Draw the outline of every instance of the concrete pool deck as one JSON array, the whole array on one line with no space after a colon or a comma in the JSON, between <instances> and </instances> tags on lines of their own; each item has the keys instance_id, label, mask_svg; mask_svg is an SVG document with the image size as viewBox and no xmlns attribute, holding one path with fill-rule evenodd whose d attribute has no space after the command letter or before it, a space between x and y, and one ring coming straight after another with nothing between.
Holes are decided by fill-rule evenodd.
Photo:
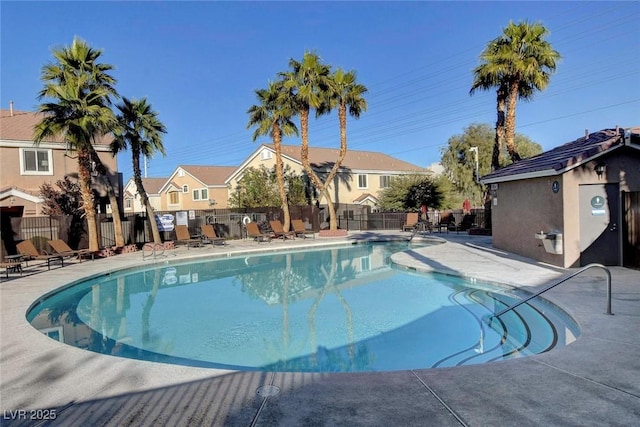
<instances>
[{"instance_id":1,"label":"concrete pool deck","mask_svg":"<svg viewBox=\"0 0 640 427\"><path fill-rule=\"evenodd\" d=\"M465 426L619 426L637 425L640 414L640 271L611 266L613 280L612 305L613 316L606 315L606 289L603 271L593 269L547 292L544 297L566 310L579 324L583 332L573 344L536 356L472 366L377 373L317 374L227 371L160 364L102 355L67 346L44 336L26 321L25 312L42 295L78 278L144 263L139 252L92 261L76 262L62 268L27 268L23 277L3 278L0 284L0 405L2 425L122 425L329 426ZM538 289L573 270L555 268L492 248L490 237L435 233L448 242L393 255L393 262L418 270L443 272ZM154 261L160 263L188 257L259 251L335 244L357 240L407 238L408 233L354 232L344 239L299 239L289 242L258 243L249 241L232 241L226 247L178 248L167 258ZM55 415L55 420L42 423L43 419Z\"/></svg>"}]
</instances>

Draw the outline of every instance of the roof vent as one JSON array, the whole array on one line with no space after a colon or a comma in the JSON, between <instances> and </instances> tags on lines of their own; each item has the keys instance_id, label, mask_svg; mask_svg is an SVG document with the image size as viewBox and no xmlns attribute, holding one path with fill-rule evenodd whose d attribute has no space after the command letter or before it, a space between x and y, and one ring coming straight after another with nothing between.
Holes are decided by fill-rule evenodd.
<instances>
[{"instance_id":1,"label":"roof vent","mask_svg":"<svg viewBox=\"0 0 640 427\"><path fill-rule=\"evenodd\" d=\"M12 101L9 102L10 112L10 116L13 117L14 115L14 110L13 108L14 102Z\"/></svg>"},{"instance_id":2,"label":"roof vent","mask_svg":"<svg viewBox=\"0 0 640 427\"><path fill-rule=\"evenodd\" d=\"M585 140L588 140L589 138L589 133L588 129L585 129Z\"/></svg>"}]
</instances>

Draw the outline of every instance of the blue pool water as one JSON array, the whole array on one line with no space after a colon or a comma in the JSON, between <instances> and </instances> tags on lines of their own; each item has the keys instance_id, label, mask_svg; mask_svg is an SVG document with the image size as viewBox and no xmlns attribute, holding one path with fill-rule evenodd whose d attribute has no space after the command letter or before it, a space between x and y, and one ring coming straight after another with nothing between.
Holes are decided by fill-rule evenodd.
<instances>
[{"instance_id":1,"label":"blue pool water","mask_svg":"<svg viewBox=\"0 0 640 427\"><path fill-rule=\"evenodd\" d=\"M391 267L389 260L391 253L408 249L406 244L360 244L339 248L232 258L202 260L129 270L76 283L36 303L27 315L31 324L52 338L77 347L104 354L185 365L251 370L325 372L386 371L476 364L540 353L572 342L578 334L579 328L568 316L548 302L539 298L488 323L486 317L522 298L522 294L503 288L438 274L418 274Z\"/></svg>"}]
</instances>

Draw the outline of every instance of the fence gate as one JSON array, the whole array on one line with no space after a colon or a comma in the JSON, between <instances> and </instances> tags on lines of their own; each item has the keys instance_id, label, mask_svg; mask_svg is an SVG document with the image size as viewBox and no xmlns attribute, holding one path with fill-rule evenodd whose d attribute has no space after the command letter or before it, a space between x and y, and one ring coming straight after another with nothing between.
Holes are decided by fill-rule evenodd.
<instances>
[{"instance_id":1,"label":"fence gate","mask_svg":"<svg viewBox=\"0 0 640 427\"><path fill-rule=\"evenodd\" d=\"M622 192L622 211L623 265L626 267L640 269L640 192Z\"/></svg>"}]
</instances>

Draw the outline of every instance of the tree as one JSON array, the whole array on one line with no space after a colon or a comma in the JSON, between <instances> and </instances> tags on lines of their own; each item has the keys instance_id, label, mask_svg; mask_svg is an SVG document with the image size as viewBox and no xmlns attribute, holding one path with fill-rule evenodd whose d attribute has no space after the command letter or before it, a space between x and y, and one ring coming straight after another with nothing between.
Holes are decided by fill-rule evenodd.
<instances>
[{"instance_id":1,"label":"tree","mask_svg":"<svg viewBox=\"0 0 640 427\"><path fill-rule=\"evenodd\" d=\"M498 56L507 68L508 98L507 113L505 125L507 147L514 147L516 111L517 102L520 97L526 101L532 99L534 91L542 91L548 86L551 74L555 72L557 63L561 58L560 54L552 48L549 42L543 39L550 33L540 22L532 24L526 21L518 24L511 22L504 30L504 35L500 37L499 42ZM519 158L512 156L512 160L516 162Z\"/></svg>"},{"instance_id":2,"label":"tree","mask_svg":"<svg viewBox=\"0 0 640 427\"><path fill-rule=\"evenodd\" d=\"M495 128L495 136L491 160L491 170L496 170L500 168L501 164L500 156L505 144L506 133L505 120L505 115L508 91L508 86L504 72L504 68L500 62L494 59L499 47L497 39L490 42L481 55L481 59L485 62L474 69L474 80L470 93L472 95L478 90L489 90L496 87L496 104L497 118ZM531 96L533 90L527 85L523 85L520 90L519 96L526 98ZM514 144L507 147L510 155L512 159L521 159Z\"/></svg>"},{"instance_id":3,"label":"tree","mask_svg":"<svg viewBox=\"0 0 640 427\"><path fill-rule=\"evenodd\" d=\"M426 177L421 181L410 187L405 199L405 206L410 209L417 209L422 206L433 207L439 207L443 199L443 195L439 189L430 178Z\"/></svg>"},{"instance_id":4,"label":"tree","mask_svg":"<svg viewBox=\"0 0 640 427\"><path fill-rule=\"evenodd\" d=\"M442 156L440 161L445 170L444 175L450 179L461 198L469 198L477 206L483 203L485 188L477 181L480 177L490 172L492 168L492 156L494 144L494 135L489 124L472 124L465 128L463 134L450 137L447 146L441 150ZM518 134L515 140L524 158L541 153L542 147L525 136ZM499 166L504 166L512 162L505 148L499 155ZM479 176L475 177L475 154L470 151L471 147L478 147L478 164Z\"/></svg>"},{"instance_id":5,"label":"tree","mask_svg":"<svg viewBox=\"0 0 640 427\"><path fill-rule=\"evenodd\" d=\"M279 206L281 202L281 198L276 175L276 164L271 170L262 165L258 168L251 167L247 169L242 178L236 187L230 194L229 203L232 208L247 208L270 207ZM289 166L283 167L283 176L285 184L286 197L290 205L296 206L306 204L305 190L303 181L301 177L292 172Z\"/></svg>"},{"instance_id":6,"label":"tree","mask_svg":"<svg viewBox=\"0 0 640 427\"><path fill-rule=\"evenodd\" d=\"M414 210L420 208L423 204L429 207L436 208L441 208L445 197L445 193L441 188L438 180L429 175L419 174L415 173L396 177L391 181L390 186L382 190L377 194L382 208L386 210Z\"/></svg>"},{"instance_id":7,"label":"tree","mask_svg":"<svg viewBox=\"0 0 640 427\"><path fill-rule=\"evenodd\" d=\"M318 110L318 114L326 114L337 105L340 131L340 148L338 158L332 167L329 173L324 180L324 189L332 182L343 162L347 152L347 138L346 134L347 120L347 112L353 117L358 119L363 111L366 111L367 105L366 100L362 97L367 91L367 87L356 82L356 72L352 70L346 73L341 69L337 69L328 81L329 85L328 89L325 93L325 101L320 106ZM335 208L329 197L328 200L330 223L330 229L337 229L337 218L335 214ZM328 192L324 192L328 197Z\"/></svg>"},{"instance_id":8,"label":"tree","mask_svg":"<svg viewBox=\"0 0 640 427\"><path fill-rule=\"evenodd\" d=\"M272 139L276 156L276 162L275 169L281 205L284 215L284 230L289 231L290 220L289 205L287 198L283 168L281 141L283 136L298 135L298 130L291 119L294 113L293 99L281 81L273 83L269 81L268 88L255 91L259 103L250 107L248 111L249 117L248 128L256 126L253 136L253 142L263 135L269 135Z\"/></svg>"},{"instance_id":9,"label":"tree","mask_svg":"<svg viewBox=\"0 0 640 427\"><path fill-rule=\"evenodd\" d=\"M118 118L119 127L111 147L113 154L117 153L129 147L131 149L134 180L142 204L145 208L147 213L146 217L155 243L162 243L158 227L155 218L154 211L143 185L140 163L141 156L152 158L155 152L166 155L162 141L162 137L167 131L163 123L159 120L158 115L146 98L138 100L134 98L130 99L123 97L121 104L116 106L119 111Z\"/></svg>"},{"instance_id":10,"label":"tree","mask_svg":"<svg viewBox=\"0 0 640 427\"><path fill-rule=\"evenodd\" d=\"M292 91L295 106L298 111L300 122L301 144L301 161L304 169L313 184L326 199L331 220L330 227L333 231L337 229L337 220L332 200L326 188L328 181L322 182L311 166L309 158L309 140L308 135L310 110L314 109L317 116L327 111L327 100L331 82L330 67L322 63L318 55L311 52L305 52L301 62L291 59L289 63L291 71L279 74L284 80L285 88Z\"/></svg>"},{"instance_id":11,"label":"tree","mask_svg":"<svg viewBox=\"0 0 640 427\"><path fill-rule=\"evenodd\" d=\"M74 215L82 217L82 194L78 183L71 180L70 176L65 176L62 180L58 180L55 184L56 188L51 183L45 183L40 186L40 194L44 201L42 209L43 214L49 216Z\"/></svg>"},{"instance_id":12,"label":"tree","mask_svg":"<svg viewBox=\"0 0 640 427\"><path fill-rule=\"evenodd\" d=\"M39 92L38 100L47 99L51 100L40 105L39 110L45 116L34 128L34 141L37 146L48 137L64 136L66 144L78 154L78 173L83 202L82 208L87 222L89 250L94 251L99 250L94 198L91 186L91 168L93 145L96 137L103 136L110 132L116 125L114 114L110 108L111 96L117 96L114 86L116 80L107 73L114 67L97 62L103 51L94 49L75 37L71 46L52 50L56 62L45 65L41 71L41 79L44 83L44 88Z\"/></svg>"},{"instance_id":13,"label":"tree","mask_svg":"<svg viewBox=\"0 0 640 427\"><path fill-rule=\"evenodd\" d=\"M505 142L513 162L518 161L520 157L516 149L515 137L516 108L518 99L531 100L535 91L542 91L548 86L551 74L556 71L556 64L561 58L559 53L552 48L549 42L544 39L550 32L541 24L524 21L518 24L511 22L503 30L503 34L489 43L481 57L485 62L486 70L481 74L493 76L484 81L485 86L488 82L494 87L499 80L499 90L506 91L507 100L506 117L504 121L505 135Z\"/></svg>"},{"instance_id":14,"label":"tree","mask_svg":"<svg viewBox=\"0 0 640 427\"><path fill-rule=\"evenodd\" d=\"M58 180L55 184L45 183L40 186L40 194L44 201L42 210L44 215L53 216L58 216L67 215L70 219L68 234L69 245L75 248L81 239L84 232L84 226L82 204L82 195L79 184L76 180L72 180L69 176L65 176L63 180Z\"/></svg>"}]
</instances>

